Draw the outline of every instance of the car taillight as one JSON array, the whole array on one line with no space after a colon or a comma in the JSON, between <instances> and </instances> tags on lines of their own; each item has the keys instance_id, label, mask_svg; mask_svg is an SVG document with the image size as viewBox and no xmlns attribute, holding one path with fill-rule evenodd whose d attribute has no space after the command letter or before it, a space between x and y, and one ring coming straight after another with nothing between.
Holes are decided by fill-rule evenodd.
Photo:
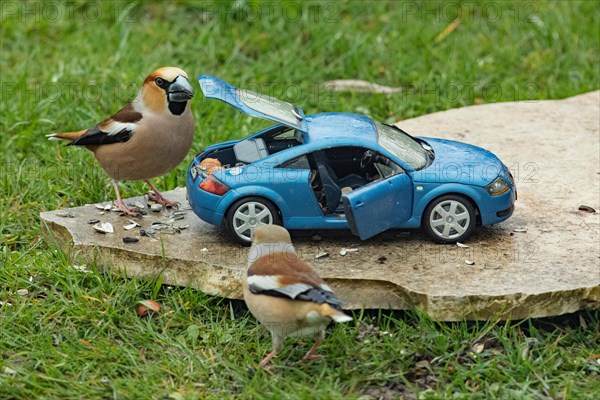
<instances>
[{"instance_id":1,"label":"car taillight","mask_svg":"<svg viewBox=\"0 0 600 400\"><path fill-rule=\"evenodd\" d=\"M200 183L199 188L210 193L215 194L221 196L228 192L230 189L229 187L221 182L212 175L208 175L207 178Z\"/></svg>"}]
</instances>

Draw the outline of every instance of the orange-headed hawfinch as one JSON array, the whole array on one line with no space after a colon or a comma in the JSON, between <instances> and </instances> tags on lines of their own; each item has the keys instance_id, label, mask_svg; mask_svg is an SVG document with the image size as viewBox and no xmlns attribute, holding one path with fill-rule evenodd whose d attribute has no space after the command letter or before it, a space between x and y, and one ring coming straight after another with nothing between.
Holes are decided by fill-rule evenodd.
<instances>
[{"instance_id":1,"label":"orange-headed hawfinch","mask_svg":"<svg viewBox=\"0 0 600 400\"><path fill-rule=\"evenodd\" d=\"M137 97L114 115L90 129L75 132L59 133L48 135L48 139L63 139L70 140L69 145L84 146L93 153L102 167L112 179L117 199L115 203L120 210L127 215L137 215L135 211L128 208L121 199L117 182L123 180L144 180L150 187L153 193L150 198L165 206L173 206L177 204L166 200L149 179L162 175L174 168L184 159L190 149L194 134L194 122L188 101L193 97L194 92L184 71L174 67L163 67L154 71L147 76Z\"/></svg>"},{"instance_id":2,"label":"orange-headed hawfinch","mask_svg":"<svg viewBox=\"0 0 600 400\"><path fill-rule=\"evenodd\" d=\"M276 225L261 225L255 229L253 241L249 254L248 270L243 279L243 291L245 301L251 313L272 333L273 349L261 362L260 366L265 367L272 358L282 350L284 338L308 335L316 335L316 341L302 360L317 359L316 350L324 338L324 330L330 322L346 322L353 319L341 311L341 301L337 299L331 289L310 266L298 258L287 229Z\"/></svg>"}]
</instances>

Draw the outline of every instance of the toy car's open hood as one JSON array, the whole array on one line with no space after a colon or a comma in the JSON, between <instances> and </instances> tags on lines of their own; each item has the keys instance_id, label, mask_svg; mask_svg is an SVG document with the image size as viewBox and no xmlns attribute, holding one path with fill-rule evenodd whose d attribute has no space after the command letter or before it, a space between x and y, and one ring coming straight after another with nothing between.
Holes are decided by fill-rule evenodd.
<instances>
[{"instance_id":1,"label":"toy car's open hood","mask_svg":"<svg viewBox=\"0 0 600 400\"><path fill-rule=\"evenodd\" d=\"M272 97L247 90L237 88L218 78L208 75L200 75L198 79L202 90L206 98L215 98L225 102L231 105L237 109L247 114L280 123L306 133L306 124L303 111L292 104Z\"/></svg>"}]
</instances>

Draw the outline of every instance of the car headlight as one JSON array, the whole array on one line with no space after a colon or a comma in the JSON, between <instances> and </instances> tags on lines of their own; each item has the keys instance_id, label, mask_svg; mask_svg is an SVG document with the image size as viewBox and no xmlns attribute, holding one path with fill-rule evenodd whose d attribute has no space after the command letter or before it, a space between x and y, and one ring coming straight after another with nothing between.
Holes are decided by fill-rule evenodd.
<instances>
[{"instance_id":1,"label":"car headlight","mask_svg":"<svg viewBox=\"0 0 600 400\"><path fill-rule=\"evenodd\" d=\"M484 188L491 196L496 196L504 193L508 191L510 188L508 184L505 180L500 177L498 177Z\"/></svg>"}]
</instances>

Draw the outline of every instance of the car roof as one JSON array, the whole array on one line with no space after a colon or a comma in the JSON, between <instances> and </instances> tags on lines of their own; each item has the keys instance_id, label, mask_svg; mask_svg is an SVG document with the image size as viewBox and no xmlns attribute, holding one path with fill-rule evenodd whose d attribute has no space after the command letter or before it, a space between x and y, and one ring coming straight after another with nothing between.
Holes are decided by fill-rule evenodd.
<instances>
[{"instance_id":1,"label":"car roof","mask_svg":"<svg viewBox=\"0 0 600 400\"><path fill-rule=\"evenodd\" d=\"M377 143L377 132L373 121L368 117L356 114L335 112L328 112L309 115L304 118L308 128L304 136L306 144L316 144L324 141L345 142L358 144Z\"/></svg>"}]
</instances>

